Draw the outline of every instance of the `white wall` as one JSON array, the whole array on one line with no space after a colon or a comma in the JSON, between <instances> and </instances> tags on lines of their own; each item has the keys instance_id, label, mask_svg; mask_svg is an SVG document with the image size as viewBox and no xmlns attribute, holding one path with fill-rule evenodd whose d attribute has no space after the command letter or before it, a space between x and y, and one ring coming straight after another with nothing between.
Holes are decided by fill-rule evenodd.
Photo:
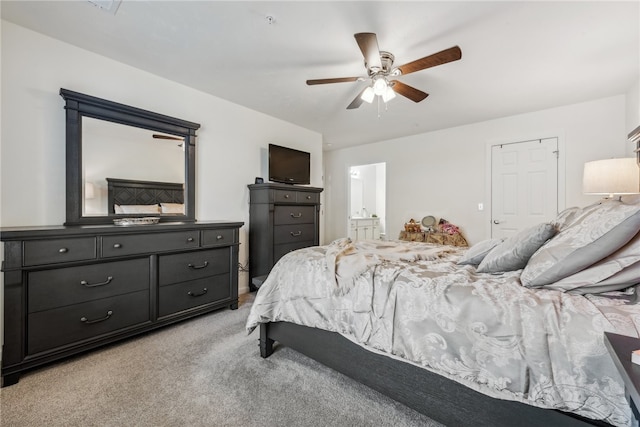
<instances>
[{"instance_id":1,"label":"white wall","mask_svg":"<svg viewBox=\"0 0 640 427\"><path fill-rule=\"evenodd\" d=\"M0 360L2 360L2 347L1 345L4 341L4 279L2 274L0 274ZM0 172L0 224L2 224L2 199L1 195L2 181L2 175ZM2 163L2 132L0 132L0 168ZM4 260L4 246L0 243L0 260ZM2 63L2 45L0 42L0 75L1 77ZM0 101L0 131L2 128L2 104ZM2 97L2 81L0 77L0 100ZM2 33L3 25L3 21L0 19L0 36ZM0 0L0 17L1 15L2 3Z\"/></svg>"},{"instance_id":2,"label":"white wall","mask_svg":"<svg viewBox=\"0 0 640 427\"><path fill-rule=\"evenodd\" d=\"M376 208L375 212L380 219L380 233L385 235L386 231L386 164L376 164Z\"/></svg>"},{"instance_id":3,"label":"white wall","mask_svg":"<svg viewBox=\"0 0 640 427\"><path fill-rule=\"evenodd\" d=\"M565 151L566 206L587 205L598 198L581 194L583 162L610 157L624 157L627 152L625 121L626 96L620 95L598 100L503 118L459 127L334 151L325 152L325 178L326 196L325 241L346 235L345 221L347 204L346 183L349 167L353 165L386 162L387 188L386 195L387 203L386 214L387 238L396 239L403 224L411 218L419 219L426 215L444 218L459 226L471 244L486 238L490 211L486 181L486 146L493 142L513 142L536 138L558 136ZM480 212L477 207L479 202L484 202L485 210Z\"/></svg>"},{"instance_id":4,"label":"white wall","mask_svg":"<svg viewBox=\"0 0 640 427\"><path fill-rule=\"evenodd\" d=\"M626 93L626 130L628 134L639 126L640 126L640 77L635 85ZM627 155L630 156L635 156L633 144L629 144Z\"/></svg>"},{"instance_id":5,"label":"white wall","mask_svg":"<svg viewBox=\"0 0 640 427\"><path fill-rule=\"evenodd\" d=\"M58 89L64 88L199 123L196 170L196 219L201 220L218 220L245 221L241 231L240 262L246 265L249 215L247 184L253 183L256 176L266 177L265 160L268 143L272 142L311 152L311 186L322 187L322 138L320 134L243 107L42 35L3 20L1 28L2 86L1 175L0 226L59 225L65 221L65 153L64 104ZM248 290L248 274L240 274L240 293Z\"/></svg>"}]
</instances>

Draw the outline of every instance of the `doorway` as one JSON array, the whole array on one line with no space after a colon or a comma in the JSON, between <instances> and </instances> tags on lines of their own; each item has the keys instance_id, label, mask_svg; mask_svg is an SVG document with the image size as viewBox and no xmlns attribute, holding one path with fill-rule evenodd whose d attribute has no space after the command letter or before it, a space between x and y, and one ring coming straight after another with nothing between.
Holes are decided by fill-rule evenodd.
<instances>
[{"instance_id":1,"label":"doorway","mask_svg":"<svg viewBox=\"0 0 640 427\"><path fill-rule=\"evenodd\" d=\"M386 163L377 163L375 164L358 165L349 167L349 188L348 195L349 199L348 224L348 234L353 240L366 239L385 239L386 199Z\"/></svg>"},{"instance_id":2,"label":"doorway","mask_svg":"<svg viewBox=\"0 0 640 427\"><path fill-rule=\"evenodd\" d=\"M494 145L491 148L491 238L507 238L522 230L540 223L552 220L558 213L559 176L558 171L558 161L559 157L558 138L547 138L514 143Z\"/></svg>"}]
</instances>

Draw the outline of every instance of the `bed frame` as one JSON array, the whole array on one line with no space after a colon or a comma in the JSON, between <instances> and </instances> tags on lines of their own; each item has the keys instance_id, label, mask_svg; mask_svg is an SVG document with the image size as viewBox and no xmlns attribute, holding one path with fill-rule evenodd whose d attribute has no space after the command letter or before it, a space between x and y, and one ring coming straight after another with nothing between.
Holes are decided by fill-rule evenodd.
<instances>
[{"instance_id":1,"label":"bed frame","mask_svg":"<svg viewBox=\"0 0 640 427\"><path fill-rule=\"evenodd\" d=\"M180 183L172 183L152 181L131 180L112 178L106 178L108 185L108 211L110 215L115 214L114 205L147 205L163 203L184 203L184 184Z\"/></svg>"},{"instance_id":2,"label":"bed frame","mask_svg":"<svg viewBox=\"0 0 640 427\"><path fill-rule=\"evenodd\" d=\"M260 352L263 359L273 354L275 341L293 349L433 419L448 426L535 427L546 426L560 427L611 426L606 422L592 420L565 412L540 408L517 402L493 398L475 391L461 384L416 366L365 349L336 333L285 322L260 323Z\"/></svg>"}]
</instances>

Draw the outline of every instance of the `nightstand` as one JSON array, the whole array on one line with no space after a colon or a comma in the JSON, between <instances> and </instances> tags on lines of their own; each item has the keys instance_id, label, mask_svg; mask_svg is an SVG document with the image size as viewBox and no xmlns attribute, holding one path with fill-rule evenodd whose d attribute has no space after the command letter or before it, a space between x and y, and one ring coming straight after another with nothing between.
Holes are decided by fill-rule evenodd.
<instances>
[{"instance_id":1,"label":"nightstand","mask_svg":"<svg viewBox=\"0 0 640 427\"><path fill-rule=\"evenodd\" d=\"M252 288L251 290L253 291L258 290L263 283L266 279L268 275L261 275L263 276L254 277L251 282Z\"/></svg>"},{"instance_id":2,"label":"nightstand","mask_svg":"<svg viewBox=\"0 0 640 427\"><path fill-rule=\"evenodd\" d=\"M605 332L605 344L625 384L625 393L633 412L634 420L633 426L638 426L638 421L640 417L638 410L638 406L640 403L640 365L631 362L631 353L635 350L640 349L640 339L612 333Z\"/></svg>"}]
</instances>

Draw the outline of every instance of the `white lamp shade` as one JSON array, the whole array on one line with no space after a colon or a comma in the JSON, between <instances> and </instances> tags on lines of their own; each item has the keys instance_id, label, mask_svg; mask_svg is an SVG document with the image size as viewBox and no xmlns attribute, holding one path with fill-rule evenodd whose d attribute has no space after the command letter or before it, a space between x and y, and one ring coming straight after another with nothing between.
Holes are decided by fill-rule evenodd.
<instances>
[{"instance_id":1,"label":"white lamp shade","mask_svg":"<svg viewBox=\"0 0 640 427\"><path fill-rule=\"evenodd\" d=\"M372 103L373 100L375 96L374 89L371 87L367 87L361 96L361 99L368 103Z\"/></svg>"},{"instance_id":2,"label":"white lamp shade","mask_svg":"<svg viewBox=\"0 0 640 427\"><path fill-rule=\"evenodd\" d=\"M585 163L583 178L583 192L586 194L615 195L636 194L640 193L640 169L635 158L617 158L594 161Z\"/></svg>"},{"instance_id":3,"label":"white lamp shade","mask_svg":"<svg viewBox=\"0 0 640 427\"><path fill-rule=\"evenodd\" d=\"M382 96L382 98L385 103L393 99L396 95L394 91L391 87L388 86L386 89L385 93Z\"/></svg>"},{"instance_id":4,"label":"white lamp shade","mask_svg":"<svg viewBox=\"0 0 640 427\"><path fill-rule=\"evenodd\" d=\"M374 78L373 84L373 88L375 95L381 96L385 93L388 86L388 85L386 81L383 77L377 77L379 78Z\"/></svg>"}]
</instances>

